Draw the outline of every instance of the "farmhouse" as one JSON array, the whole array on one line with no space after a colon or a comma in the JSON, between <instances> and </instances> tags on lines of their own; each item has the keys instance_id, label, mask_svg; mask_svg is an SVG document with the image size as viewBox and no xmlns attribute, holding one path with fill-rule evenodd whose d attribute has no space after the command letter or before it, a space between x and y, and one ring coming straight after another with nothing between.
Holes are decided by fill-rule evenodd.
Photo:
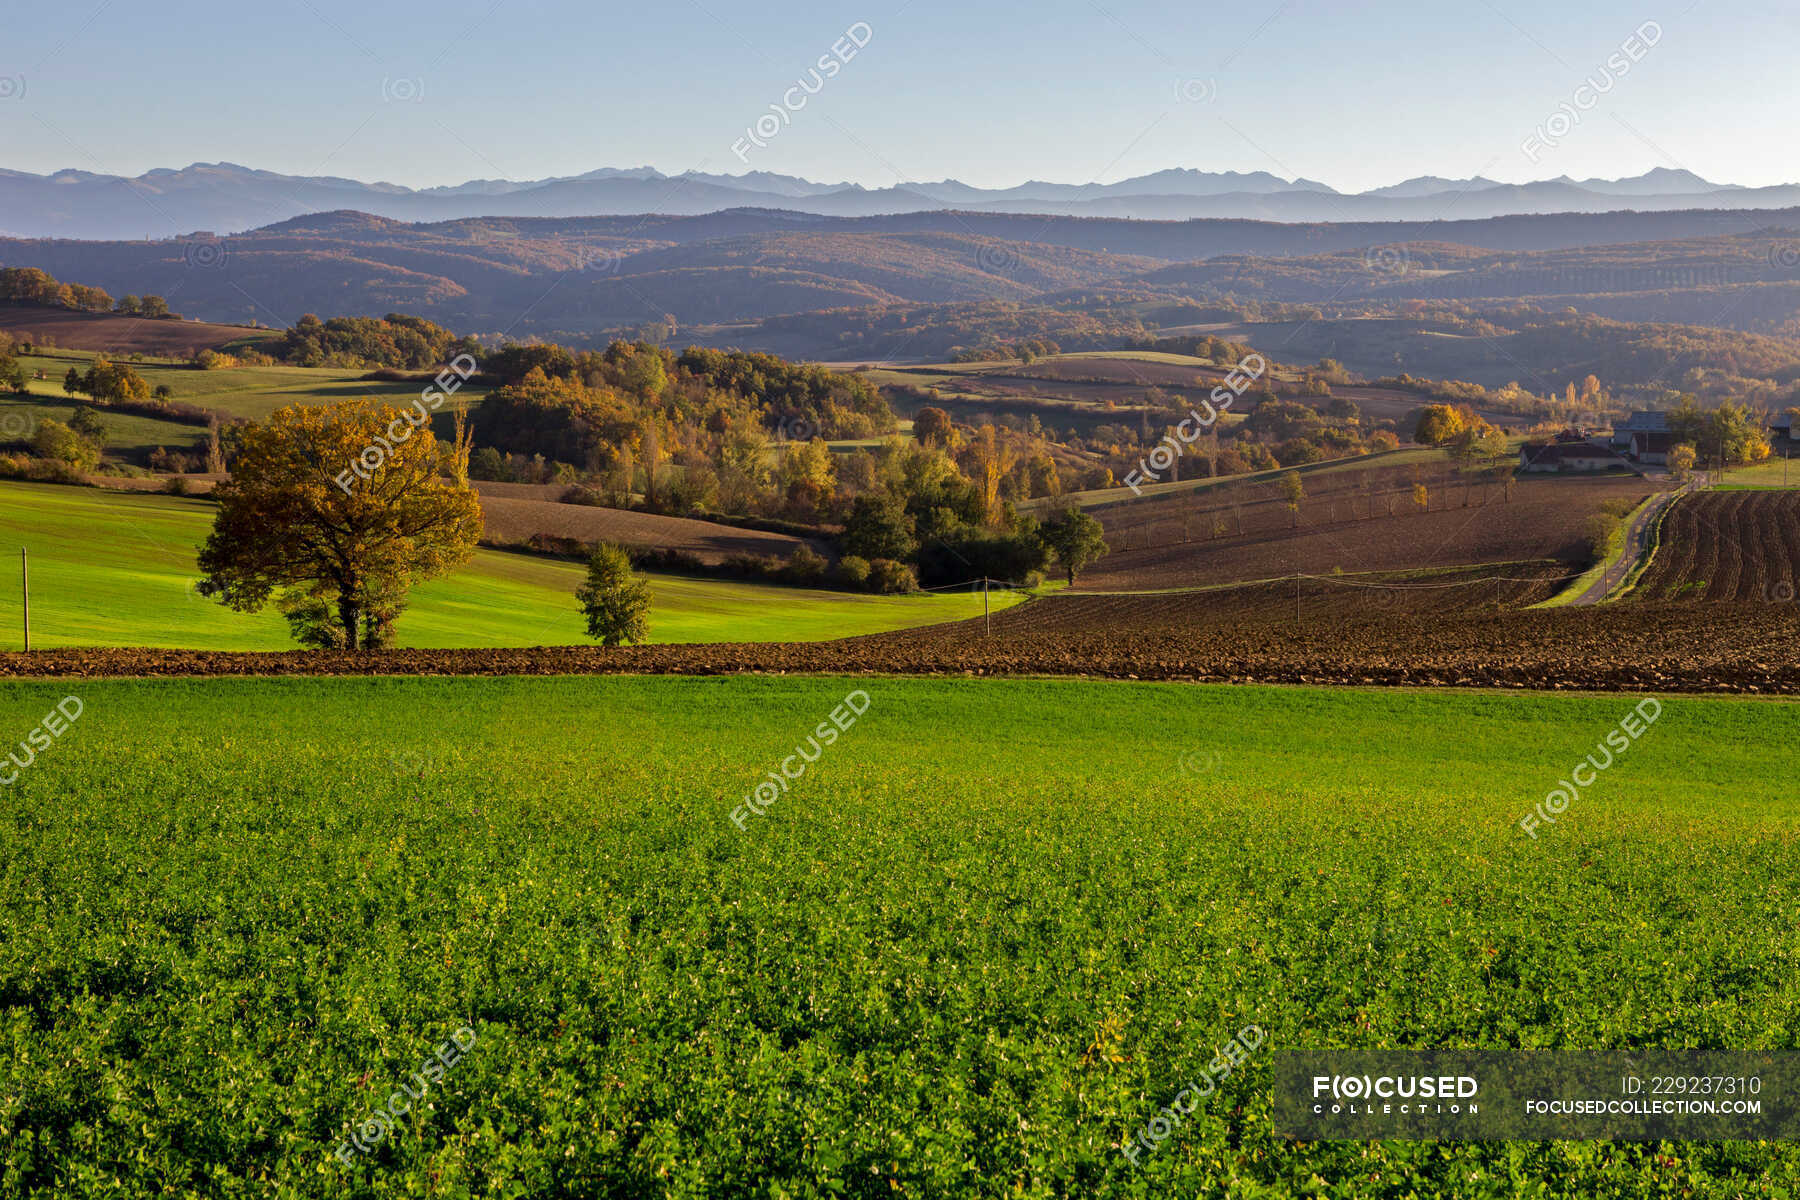
<instances>
[{"instance_id":1,"label":"farmhouse","mask_svg":"<svg viewBox=\"0 0 1800 1200\"><path fill-rule=\"evenodd\" d=\"M1662 411L1638 410L1631 413L1625 422L1615 425L1612 437L1612 446L1622 451L1630 446L1633 435L1639 433L1668 433L1669 429L1667 413Z\"/></svg>"},{"instance_id":2,"label":"farmhouse","mask_svg":"<svg viewBox=\"0 0 1800 1200\"><path fill-rule=\"evenodd\" d=\"M1586 440L1561 437L1556 441L1548 443L1528 443L1520 449L1520 469L1526 472L1539 473L1601 471L1626 466L1623 460L1611 449Z\"/></svg>"},{"instance_id":3,"label":"farmhouse","mask_svg":"<svg viewBox=\"0 0 1800 1200\"><path fill-rule=\"evenodd\" d=\"M1631 434L1628 455L1633 461L1648 465L1667 465L1669 458L1669 453L1674 444L1674 435L1668 432L1640 431Z\"/></svg>"}]
</instances>

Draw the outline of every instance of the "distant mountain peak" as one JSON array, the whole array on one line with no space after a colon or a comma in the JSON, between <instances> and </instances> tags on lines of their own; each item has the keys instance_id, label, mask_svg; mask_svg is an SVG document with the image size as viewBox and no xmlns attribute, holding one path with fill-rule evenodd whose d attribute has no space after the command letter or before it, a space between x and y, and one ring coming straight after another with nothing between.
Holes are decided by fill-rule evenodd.
<instances>
[{"instance_id":1,"label":"distant mountain peak","mask_svg":"<svg viewBox=\"0 0 1800 1200\"><path fill-rule=\"evenodd\" d=\"M1267 171L1213 171L1181 165L1114 182L1062 183L1038 179L1008 187L982 187L951 179L870 186L848 181L824 182L763 170L721 175L690 170L673 176L651 166L597 168L581 174L533 180L473 179L456 185L419 187L324 176L294 176L224 161L150 170L133 179L68 168L47 176L0 168L0 227L12 236L93 239L179 236L199 227L230 234L309 213L356 209L401 222L431 223L480 218L561 218L618 215L661 217L779 211L829 217L870 217L946 210L1149 220L1229 219L1298 222L1437 220L1559 212L1668 211L1700 207L1722 210L1800 206L1800 187L1716 185L1687 170L1660 166L1635 177L1614 180L1557 178L1519 184L1425 175L1368 191L1347 193L1310 178L1285 179ZM153 211L131 194L134 189L157 197Z\"/></svg>"},{"instance_id":2,"label":"distant mountain peak","mask_svg":"<svg viewBox=\"0 0 1800 1200\"><path fill-rule=\"evenodd\" d=\"M1640 175L1613 180L1591 179L1570 182L1584 190L1610 195L1693 195L1724 191L1744 190L1738 185L1725 185L1715 184L1685 169L1656 167Z\"/></svg>"}]
</instances>

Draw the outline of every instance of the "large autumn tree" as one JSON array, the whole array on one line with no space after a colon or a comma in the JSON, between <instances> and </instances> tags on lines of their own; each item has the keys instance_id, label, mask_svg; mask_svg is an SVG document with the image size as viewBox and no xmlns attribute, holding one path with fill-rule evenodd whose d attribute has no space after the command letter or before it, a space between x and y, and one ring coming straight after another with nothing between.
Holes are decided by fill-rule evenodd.
<instances>
[{"instance_id":1,"label":"large autumn tree","mask_svg":"<svg viewBox=\"0 0 1800 1200\"><path fill-rule=\"evenodd\" d=\"M385 644L393 618L411 585L447 573L470 558L482 529L482 515L475 492L446 478L447 454L423 424L416 429L406 420L409 411L365 400L324 407L287 407L245 430L228 479L213 492L219 511L199 558L202 591L238 611L259 611L277 590L298 636L312 644L365 648ZM328 614L304 626L305 612Z\"/></svg>"}]
</instances>

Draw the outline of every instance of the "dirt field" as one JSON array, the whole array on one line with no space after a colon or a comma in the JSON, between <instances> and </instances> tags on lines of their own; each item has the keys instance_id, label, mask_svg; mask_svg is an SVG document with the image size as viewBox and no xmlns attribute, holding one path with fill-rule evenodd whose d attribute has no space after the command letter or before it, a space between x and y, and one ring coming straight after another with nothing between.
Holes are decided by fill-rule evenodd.
<instances>
[{"instance_id":1,"label":"dirt field","mask_svg":"<svg viewBox=\"0 0 1800 1200\"><path fill-rule=\"evenodd\" d=\"M1581 527L1608 500L1639 502L1657 486L1637 477L1521 478L1514 482L1510 501L1503 482L1456 475L1446 466L1331 471L1306 474L1298 528L1277 485L1267 483L1234 484L1094 509L1113 551L1079 579L1080 590L1115 591L1205 586L1299 574L1382 571L1549 559L1584 564L1589 555ZM1414 487L1425 485L1428 508L1416 504Z\"/></svg>"},{"instance_id":2,"label":"dirt field","mask_svg":"<svg viewBox=\"0 0 1800 1200\"><path fill-rule=\"evenodd\" d=\"M291 652L261 654L118 650L64 650L0 654L0 676L417 674L820 673L1084 676L1224 682L1378 686L1445 686L1553 690L1800 694L1800 605L1620 606L1448 615L1395 615L1358 621L1298 619L1282 629L1218 618L1178 630L1150 609L1156 597L1070 597L1043 599L995 618L993 637L984 637L980 621L842 641L804 644L732 644L602 648L374 652L361 655ZM1080 619L1054 606L1105 599L1110 609L1083 609Z\"/></svg>"},{"instance_id":3,"label":"dirt field","mask_svg":"<svg viewBox=\"0 0 1800 1200\"><path fill-rule=\"evenodd\" d=\"M1241 586L1189 591L1121 595L1083 592L1067 592L1050 603L1031 604L1008 612L1003 628L1010 634L1069 634L1114 627L1142 634L1187 634L1225 624L1285 630L1298 623L1385 621L1396 617L1457 616L1524 608L1549 598L1580 575L1578 570L1555 560L1431 571L1335 576L1300 576Z\"/></svg>"},{"instance_id":4,"label":"dirt field","mask_svg":"<svg viewBox=\"0 0 1800 1200\"><path fill-rule=\"evenodd\" d=\"M125 353L139 353L159 357L187 357L202 349L218 347L257 332L248 327L173 320L153 320L0 303L0 330L12 334L16 340L40 342L49 337L57 348Z\"/></svg>"},{"instance_id":5,"label":"dirt field","mask_svg":"<svg viewBox=\"0 0 1800 1200\"><path fill-rule=\"evenodd\" d=\"M1223 378L1224 371L1195 359L1193 365L1110 357L1061 357L1038 361L1011 371L1010 375L1015 378L1055 381L1102 381L1131 383L1137 386L1190 387L1203 381L1208 388Z\"/></svg>"},{"instance_id":6,"label":"dirt field","mask_svg":"<svg viewBox=\"0 0 1800 1200\"><path fill-rule=\"evenodd\" d=\"M628 547L675 550L693 554L703 562L715 566L728 555L745 554L785 559L804 543L825 555L825 547L783 534L731 527L707 521L561 503L549 498L563 494L565 486L513 484L476 481L485 520L483 543L499 546L526 545L535 534L589 542L605 541ZM96 485L116 490L161 491L164 478L122 478L94 477ZM222 477L205 475L186 475L192 495L207 495Z\"/></svg>"},{"instance_id":7,"label":"dirt field","mask_svg":"<svg viewBox=\"0 0 1800 1200\"><path fill-rule=\"evenodd\" d=\"M785 558L806 542L796 537L757 530L741 529L705 521L562 503L551 500L514 498L501 493L531 486L477 483L485 520L484 542L495 545L521 545L536 535L576 539L586 542L606 541L628 547L669 549L692 553L708 564L716 564L730 554L744 554Z\"/></svg>"},{"instance_id":8,"label":"dirt field","mask_svg":"<svg viewBox=\"0 0 1800 1200\"><path fill-rule=\"evenodd\" d=\"M1630 598L1639 602L1657 601L1690 604L1729 602L1795 603L1797 578L1800 574L1800 491L1744 491L1740 492L1698 492L1682 498L1665 514L1655 558Z\"/></svg>"},{"instance_id":9,"label":"dirt field","mask_svg":"<svg viewBox=\"0 0 1800 1200\"><path fill-rule=\"evenodd\" d=\"M1141 399L1142 390L1152 386L1180 392L1211 389L1225 378L1224 370L1196 362L1195 366L1112 358L1061 358L1045 360L1008 372L977 377L977 383L1010 392L1028 391L1035 385L1041 393L1045 382L1055 384L1050 393L1101 401L1109 398L1121 403ZM1269 380L1279 395L1317 406L1329 403L1331 398L1345 399L1358 404L1365 427L1389 420L1400 422L1419 407L1432 402L1429 397L1410 391L1365 385L1332 385L1332 398L1300 397L1296 383ZM1519 418L1496 412L1481 414L1497 426L1520 422Z\"/></svg>"}]
</instances>

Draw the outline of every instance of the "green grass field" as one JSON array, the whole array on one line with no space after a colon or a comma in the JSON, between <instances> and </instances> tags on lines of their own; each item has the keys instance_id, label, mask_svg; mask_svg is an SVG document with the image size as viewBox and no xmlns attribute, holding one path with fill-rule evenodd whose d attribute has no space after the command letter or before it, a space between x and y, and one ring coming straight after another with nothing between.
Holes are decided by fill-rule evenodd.
<instances>
[{"instance_id":1,"label":"green grass field","mask_svg":"<svg viewBox=\"0 0 1800 1200\"><path fill-rule=\"evenodd\" d=\"M203 427L130 414L100 410L99 418L106 433L105 451L109 457L135 457L159 447L174 451L203 454L207 431ZM49 419L67 424L83 401L65 396L58 392L57 398L41 392L25 398L11 393L0 395L0 442L28 442L41 420Z\"/></svg>"},{"instance_id":2,"label":"green grass field","mask_svg":"<svg viewBox=\"0 0 1800 1200\"><path fill-rule=\"evenodd\" d=\"M114 645L231 650L293 649L285 623L272 608L260 614L237 614L195 593L195 556L211 525L213 507L202 500L49 485L0 484L0 648L18 648L22 626L17 553L24 547L31 557L33 647ZM983 602L978 594L875 596L656 574L652 577L651 642L813 641L980 616ZM484 548L463 570L418 587L398 625L401 645L413 647L478 647L580 644L587 639L573 596L585 572L579 564ZM1016 601L1012 594L994 594L996 609Z\"/></svg>"},{"instance_id":3,"label":"green grass field","mask_svg":"<svg viewBox=\"0 0 1800 1200\"><path fill-rule=\"evenodd\" d=\"M1734 467L1721 474L1714 472L1712 478L1724 488L1767 488L1800 487L1800 462L1787 461L1777 457L1754 466L1746 467Z\"/></svg>"},{"instance_id":4,"label":"green grass field","mask_svg":"<svg viewBox=\"0 0 1800 1200\"><path fill-rule=\"evenodd\" d=\"M1795 1144L1286 1143L1271 1129L1271 1057L1295 1046L1793 1047L1800 1013L1797 796L1770 760L1792 740L1793 704L1673 697L1639 743L1534 841L1516 823L1616 724L1637 698L1052 682L737 677L10 682L0 686L0 730L17 740L66 694L83 704L80 718L0 795L0 1194L286 1196L1642 1197L1790 1197L1800 1166ZM1136 1167L1120 1148L1247 1023L1266 1031L1265 1045ZM736 827L729 814L853 688L868 692L867 710L764 815ZM474 1036L465 1057L407 1101L422 1061L462 1026ZM367 1155L345 1141L396 1095L411 1106Z\"/></svg>"},{"instance_id":5,"label":"green grass field","mask_svg":"<svg viewBox=\"0 0 1800 1200\"><path fill-rule=\"evenodd\" d=\"M419 397L424 383L364 381L364 370L280 366L227 368L205 371L184 362L150 360L129 364L153 387L165 384L173 390L173 400L252 419L263 419L277 409L292 404L314 405L373 396L403 407ZM48 378L31 382L32 394L68 400L60 385L70 366L85 370L96 355L85 351L53 350L18 358L28 373L42 369ZM485 392L485 387L472 383L462 387L448 404L475 404Z\"/></svg>"}]
</instances>

